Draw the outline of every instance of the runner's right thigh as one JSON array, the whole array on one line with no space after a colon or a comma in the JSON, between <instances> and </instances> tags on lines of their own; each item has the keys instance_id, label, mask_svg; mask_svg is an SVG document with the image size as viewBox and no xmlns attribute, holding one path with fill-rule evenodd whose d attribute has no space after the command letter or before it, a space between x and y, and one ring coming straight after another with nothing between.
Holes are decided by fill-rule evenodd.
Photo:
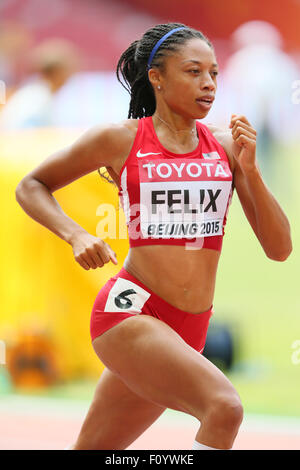
<instances>
[{"instance_id":1,"label":"runner's right thigh","mask_svg":"<svg viewBox=\"0 0 300 470\"><path fill-rule=\"evenodd\" d=\"M201 420L213 403L228 403L228 401L239 403L238 395L230 382L220 370L204 357L190 346L173 330L159 319L145 315L137 315L124 320L107 331L93 341L93 346L99 358L108 368L122 379L130 389L143 398L159 405L188 413Z\"/></svg>"}]
</instances>

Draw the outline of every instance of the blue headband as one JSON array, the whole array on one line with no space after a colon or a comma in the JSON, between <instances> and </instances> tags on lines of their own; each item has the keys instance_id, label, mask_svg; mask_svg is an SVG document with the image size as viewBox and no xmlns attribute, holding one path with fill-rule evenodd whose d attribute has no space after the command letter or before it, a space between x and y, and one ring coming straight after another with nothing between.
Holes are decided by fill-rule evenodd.
<instances>
[{"instance_id":1,"label":"blue headband","mask_svg":"<svg viewBox=\"0 0 300 470\"><path fill-rule=\"evenodd\" d=\"M178 31L184 29L188 29L185 27L179 27L172 30L171 30L162 37L155 45L152 50L148 60L147 67L148 71L151 67L151 64L155 55L157 51L161 45L169 36Z\"/></svg>"}]
</instances>

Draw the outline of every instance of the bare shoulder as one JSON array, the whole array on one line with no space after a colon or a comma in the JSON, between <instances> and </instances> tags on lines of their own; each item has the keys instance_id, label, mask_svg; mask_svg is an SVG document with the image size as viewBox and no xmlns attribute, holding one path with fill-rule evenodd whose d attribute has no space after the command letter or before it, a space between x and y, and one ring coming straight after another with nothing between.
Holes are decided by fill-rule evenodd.
<instances>
[{"instance_id":1,"label":"bare shoulder","mask_svg":"<svg viewBox=\"0 0 300 470\"><path fill-rule=\"evenodd\" d=\"M118 175L119 170L126 159L129 153L136 135L138 122L137 120L126 120L119 123L115 123L92 127L88 130L73 143L67 147L60 150L51 155L38 166L23 178L22 182L33 178L44 184L52 192L65 186L75 180L102 167L110 168Z\"/></svg>"},{"instance_id":2,"label":"bare shoulder","mask_svg":"<svg viewBox=\"0 0 300 470\"><path fill-rule=\"evenodd\" d=\"M112 123L108 124L103 128L98 129L100 133L106 132L108 138L111 138L114 143L118 143L114 140L118 136L122 144L127 143L127 141L130 141L135 138L138 126L138 119L127 119L116 123Z\"/></svg>"},{"instance_id":3,"label":"bare shoulder","mask_svg":"<svg viewBox=\"0 0 300 470\"><path fill-rule=\"evenodd\" d=\"M232 173L233 172L235 165L235 160L233 156L234 146L234 142L232 136L231 130L229 129L218 127L211 124L206 125L210 131L223 148L227 154L231 169Z\"/></svg>"},{"instance_id":4,"label":"bare shoulder","mask_svg":"<svg viewBox=\"0 0 300 470\"><path fill-rule=\"evenodd\" d=\"M119 172L131 149L137 132L138 124L138 119L129 119L115 123L108 123L103 125L95 126L87 130L78 140L74 142L72 150L73 154L81 155L85 155L85 161L89 166L90 170L102 167L110 168L118 175Z\"/></svg>"},{"instance_id":5,"label":"bare shoulder","mask_svg":"<svg viewBox=\"0 0 300 470\"><path fill-rule=\"evenodd\" d=\"M115 123L110 123L103 125L96 126L88 130L79 140L75 145L83 146L87 150L98 151L98 155L103 155L102 162L105 165L112 163L115 159L122 158L122 156L128 154L135 138L138 125L138 119L129 119Z\"/></svg>"}]
</instances>

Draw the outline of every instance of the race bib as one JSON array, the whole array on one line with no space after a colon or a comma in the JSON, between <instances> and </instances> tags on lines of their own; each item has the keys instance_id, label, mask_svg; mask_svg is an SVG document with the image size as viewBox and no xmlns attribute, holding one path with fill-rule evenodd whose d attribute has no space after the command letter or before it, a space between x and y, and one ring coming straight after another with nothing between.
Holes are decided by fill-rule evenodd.
<instances>
[{"instance_id":1,"label":"race bib","mask_svg":"<svg viewBox=\"0 0 300 470\"><path fill-rule=\"evenodd\" d=\"M232 175L228 163L223 161L204 161L200 159L192 159L181 161L174 159L147 161L143 159L139 164L140 188L140 227L144 238L189 238L222 235L223 229L223 222L227 207L232 183Z\"/></svg>"},{"instance_id":2,"label":"race bib","mask_svg":"<svg viewBox=\"0 0 300 470\"><path fill-rule=\"evenodd\" d=\"M142 308L150 296L151 294L141 287L129 280L121 278L118 278L114 284L108 295L104 311L109 312L121 312L126 313L137 314L141 313Z\"/></svg>"}]
</instances>

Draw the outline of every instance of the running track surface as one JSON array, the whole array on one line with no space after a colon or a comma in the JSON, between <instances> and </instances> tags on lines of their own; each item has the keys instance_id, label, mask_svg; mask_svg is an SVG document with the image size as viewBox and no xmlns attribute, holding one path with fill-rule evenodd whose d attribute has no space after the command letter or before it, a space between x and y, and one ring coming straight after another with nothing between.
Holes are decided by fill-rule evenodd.
<instances>
[{"instance_id":1,"label":"running track surface","mask_svg":"<svg viewBox=\"0 0 300 470\"><path fill-rule=\"evenodd\" d=\"M13 395L5 395L0 397L0 450L62 450L75 441L89 406L89 402L60 399L54 399ZM233 449L240 450L300 450L300 419L246 415L234 445ZM163 449L172 450L190 450L196 433L198 429L198 423L195 418L172 410L168 410L127 449L129 450L159 450Z\"/></svg>"}]
</instances>

